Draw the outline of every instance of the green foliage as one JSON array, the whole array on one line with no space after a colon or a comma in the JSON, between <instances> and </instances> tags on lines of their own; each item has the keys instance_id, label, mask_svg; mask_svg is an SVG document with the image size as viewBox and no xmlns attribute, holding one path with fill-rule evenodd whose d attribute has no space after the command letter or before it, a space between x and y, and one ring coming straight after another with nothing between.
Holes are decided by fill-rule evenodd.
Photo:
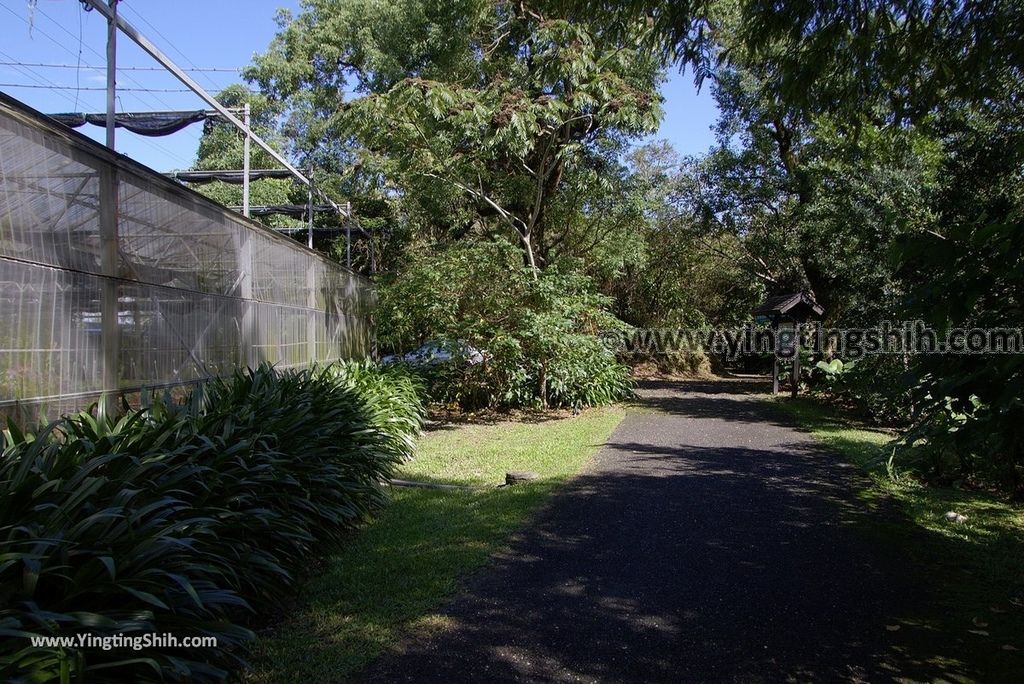
<instances>
[{"instance_id":1,"label":"green foliage","mask_svg":"<svg viewBox=\"0 0 1024 684\"><path fill-rule=\"evenodd\" d=\"M462 244L434 253L423 252L409 261L398 276L381 285L378 323L382 348L397 351L410 350L429 340L461 341L488 352L488 361L469 367L457 362L431 367L425 371L433 400L465 407L554 405L575 407L611 402L629 393L625 370L597 340L596 333L623 326L605 310L609 299L593 293L587 277L552 265L535 279L531 270L520 265L514 248L504 242Z\"/></svg>"},{"instance_id":2,"label":"green foliage","mask_svg":"<svg viewBox=\"0 0 1024 684\"><path fill-rule=\"evenodd\" d=\"M941 477L977 476L998 482L1018 496L1024 496L1024 355L1019 353L975 355L938 355L919 358L914 365L915 428L906 436L910 452L927 452ZM915 291L912 309L944 331L953 328L1020 329L1024 280L1024 222L1013 212L1002 222L954 223L944 236L931 235L900 247L909 268L922 271L929 277Z\"/></svg>"},{"instance_id":3,"label":"green foliage","mask_svg":"<svg viewBox=\"0 0 1024 684\"><path fill-rule=\"evenodd\" d=\"M746 321L750 310L764 299L765 287L756 274L760 265L737 236L723 231L709 232L699 207L693 202L696 178L694 161L681 159L665 142L642 146L632 151L629 158L632 175L642 194L644 221L619 239L627 243L631 238L639 242L631 259L624 260L618 271L606 280L604 290L615 297L615 313L627 323L640 327L701 327L707 325L735 325Z\"/></svg>"},{"instance_id":4,"label":"green foliage","mask_svg":"<svg viewBox=\"0 0 1024 684\"><path fill-rule=\"evenodd\" d=\"M957 328L1020 329L1024 302L1024 127L1014 97L989 101L978 100L948 108L936 115L930 127L945 144L940 187L934 202L942 218L930 232L907 236L892 249L902 278L908 284L906 302L908 317L921 319L942 332ZM923 452L936 466L936 475L942 478L978 478L998 484L1019 497L1024 496L1024 355L1017 353L989 353L982 355L945 354L916 357L911 368L913 397L915 404L915 428L905 440L912 445L903 455L912 458ZM1019 89L1024 80L1018 70L1004 74L1006 87Z\"/></svg>"},{"instance_id":5,"label":"green foliage","mask_svg":"<svg viewBox=\"0 0 1024 684\"><path fill-rule=\"evenodd\" d=\"M633 389L626 370L600 341L590 335L574 335L562 339L552 355L547 370L548 405L577 408L607 404L633 396Z\"/></svg>"},{"instance_id":6,"label":"green foliage","mask_svg":"<svg viewBox=\"0 0 1024 684\"><path fill-rule=\"evenodd\" d=\"M247 612L278 604L309 561L385 502L380 483L409 452L423 416L409 380L392 371L376 374L371 367L351 365L336 369L278 372L267 366L213 381L194 392L183 407L161 402L130 413L115 424L106 424L85 413L61 419L34 436L9 429L0 468L0 627L4 674L41 682L69 675L95 681L222 681L243 662L243 647L253 636L243 625ZM42 649L29 646L29 635L73 636L85 632L100 636L171 632L179 636L216 636L218 647L178 650L152 646L142 649Z\"/></svg>"},{"instance_id":7,"label":"green foliage","mask_svg":"<svg viewBox=\"0 0 1024 684\"><path fill-rule=\"evenodd\" d=\"M844 372L847 372L855 366L855 362L844 363L841 359L834 359L830 361L817 361L816 368L822 371L831 382L842 376Z\"/></svg>"},{"instance_id":8,"label":"green foliage","mask_svg":"<svg viewBox=\"0 0 1024 684\"><path fill-rule=\"evenodd\" d=\"M248 75L269 93L285 102L306 121L322 120L313 137L351 140L398 189L411 217L423 228L457 237L468 234L511 237L521 251L523 263L538 268L570 252L571 234L583 215L599 213L587 200L606 195L619 179L618 158L626 138L653 131L661 115L657 90L662 65L650 52L636 47L642 24L634 22L632 35L615 42L587 22L572 22L541 7L500 0L461 0L441 5L423 0L351 0L344 2L312 0L297 18L284 22L281 32ZM345 91L359 95L346 103Z\"/></svg>"},{"instance_id":9,"label":"green foliage","mask_svg":"<svg viewBox=\"0 0 1024 684\"><path fill-rule=\"evenodd\" d=\"M827 320L853 325L891 318L898 305L900 286L887 255L898 236L931 228L936 216L928 203L935 191L942 146L930 136L915 129L894 129L873 124L867 119L844 120L796 111L775 94L762 91L767 76L761 63L725 65L717 74L713 90L722 112L718 127L719 144L708 156L692 164L690 185L683 188L684 206L696 217L700 232L728 242L739 266L773 293L807 291L825 308Z\"/></svg>"},{"instance_id":10,"label":"green foliage","mask_svg":"<svg viewBox=\"0 0 1024 684\"><path fill-rule=\"evenodd\" d=\"M425 415L422 399L424 388L415 376L398 367L381 367L369 361L343 361L326 366L321 371L334 384L352 391L361 399L382 439L378 446L387 449L396 460L404 460L412 457L415 447L415 439L422 431Z\"/></svg>"},{"instance_id":11,"label":"green foliage","mask_svg":"<svg viewBox=\"0 0 1024 684\"><path fill-rule=\"evenodd\" d=\"M842 404L875 423L890 426L907 426L911 418L911 397L907 389L908 360L899 355L872 355L853 361L846 361L836 358L829 361L818 361L816 365L817 373L811 373L811 384L814 389L825 391Z\"/></svg>"},{"instance_id":12,"label":"green foliage","mask_svg":"<svg viewBox=\"0 0 1024 684\"><path fill-rule=\"evenodd\" d=\"M899 125L916 120L954 101L992 101L1007 98L1006 79L1023 62L1021 32L1023 7L1015 0L964 2L957 0L890 1L808 0L682 0L666 3L655 0L560 0L554 4L575 17L597 18L619 36L639 15L648 19L651 39L668 58L692 69L699 81L715 77L722 62L759 63L770 77L762 92L775 96L796 110L856 117L865 112Z\"/></svg>"}]
</instances>

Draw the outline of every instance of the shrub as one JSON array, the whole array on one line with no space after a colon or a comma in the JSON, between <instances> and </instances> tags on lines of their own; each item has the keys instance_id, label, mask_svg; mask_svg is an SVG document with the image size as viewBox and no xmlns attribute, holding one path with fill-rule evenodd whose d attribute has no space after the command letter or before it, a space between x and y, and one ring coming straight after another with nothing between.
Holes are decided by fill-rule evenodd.
<instances>
[{"instance_id":1,"label":"shrub","mask_svg":"<svg viewBox=\"0 0 1024 684\"><path fill-rule=\"evenodd\" d=\"M543 370L546 402L539 397L542 363L529 355L516 338L496 338L488 351L489 357L486 362L472 366L451 362L411 369L420 374L428 388L431 399L443 404L456 404L467 410L488 407L500 408L547 407L581 408L606 404L631 397L633 392L628 370L593 335L570 334L560 339L559 344L550 346Z\"/></svg>"},{"instance_id":2,"label":"shrub","mask_svg":"<svg viewBox=\"0 0 1024 684\"><path fill-rule=\"evenodd\" d=\"M384 501L380 483L410 451L423 414L409 379L365 365L348 364L311 371L277 372L267 366L209 382L180 407L161 401L107 426L86 413L60 420L33 436L9 429L0 468L0 637L0 667L7 678L37 681L85 677L90 681L223 681L242 661L244 645L253 635L242 626L247 613L279 601L292 585L296 574ZM171 632L178 636L217 636L218 647L177 650L165 648L43 649L29 646L29 635L73 636L85 632L100 636Z\"/></svg>"},{"instance_id":3,"label":"shrub","mask_svg":"<svg viewBox=\"0 0 1024 684\"><path fill-rule=\"evenodd\" d=\"M578 335L567 338L559 352L552 357L548 370L548 380L549 404L557 406L576 408L606 404L631 397L634 392L627 369L615 360L615 355L593 336Z\"/></svg>"},{"instance_id":4,"label":"shrub","mask_svg":"<svg viewBox=\"0 0 1024 684\"><path fill-rule=\"evenodd\" d=\"M425 410L422 399L425 389L420 378L400 366L383 367L369 361L346 361L324 367L321 371L334 383L350 390L360 397L379 433L386 439L381 442L382 447L390 450L396 459L407 459L413 455L416 438L424 426Z\"/></svg>"},{"instance_id":5,"label":"shrub","mask_svg":"<svg viewBox=\"0 0 1024 684\"><path fill-rule=\"evenodd\" d=\"M907 372L902 355L873 355L853 361L832 360L828 362L820 361L814 366L805 366L807 376L813 387L827 390L830 394L878 424L893 426L903 426L909 422L911 410L910 397L907 391Z\"/></svg>"},{"instance_id":6,"label":"shrub","mask_svg":"<svg viewBox=\"0 0 1024 684\"><path fill-rule=\"evenodd\" d=\"M600 346L597 333L625 326L607 311L611 299L595 293L591 280L570 266L554 264L538 274L522 267L517 251L507 244L474 242L453 246L437 254L420 254L380 289L379 325L382 347L397 351L409 350L428 340L460 340L487 352L488 361L470 367L454 361L419 370L432 400L469 409L484 407L578 406L611 402L630 393L627 370Z\"/></svg>"}]
</instances>

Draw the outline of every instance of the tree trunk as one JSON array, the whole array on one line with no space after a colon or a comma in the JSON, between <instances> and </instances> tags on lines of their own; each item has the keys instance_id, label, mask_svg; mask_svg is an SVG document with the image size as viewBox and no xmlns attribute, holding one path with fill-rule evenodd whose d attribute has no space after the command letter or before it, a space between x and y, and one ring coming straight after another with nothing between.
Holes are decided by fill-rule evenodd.
<instances>
[{"instance_id":1,"label":"tree trunk","mask_svg":"<svg viewBox=\"0 0 1024 684\"><path fill-rule=\"evenodd\" d=\"M520 240L523 250L524 266L531 269L534 280L538 279L538 268L531 239L529 234L520 232Z\"/></svg>"}]
</instances>

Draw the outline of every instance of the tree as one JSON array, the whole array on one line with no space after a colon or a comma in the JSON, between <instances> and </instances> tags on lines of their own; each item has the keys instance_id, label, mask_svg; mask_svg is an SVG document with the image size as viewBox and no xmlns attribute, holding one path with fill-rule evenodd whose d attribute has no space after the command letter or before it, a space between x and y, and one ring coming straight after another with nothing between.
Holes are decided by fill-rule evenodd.
<instances>
[{"instance_id":1,"label":"tree","mask_svg":"<svg viewBox=\"0 0 1024 684\"><path fill-rule=\"evenodd\" d=\"M1016 0L866 0L824 0L655 3L650 0L566 2L569 7L585 7L619 25L649 14L657 41L703 78L712 76L720 87L735 69L754 73L753 101L791 117L787 135L775 135L781 168L766 177L789 197L766 211L786 210L787 224L797 218L816 237L846 236L847 218L855 218L860 245L877 235L891 242L896 269L879 269L878 249L859 261L848 247L830 252L803 238L798 245L814 247L801 261L807 281L835 287L866 270L877 291L892 293L893 310L906 317L918 317L941 331L954 328L1019 326L1022 311L1020 275L1024 270L1021 235L1024 128L1019 95L1024 81L1024 5ZM961 476L993 471L1014 492L1024 497L1024 372L1019 355L963 356L946 354L914 358L909 369L917 419L907 444L931 452L936 470L955 469ZM764 183L736 184L732 205L763 200ZM812 162L813 144L826 140L835 151ZM764 148L752 137L747 152ZM874 225L886 232L862 230Z\"/></svg>"},{"instance_id":2,"label":"tree","mask_svg":"<svg viewBox=\"0 0 1024 684\"><path fill-rule=\"evenodd\" d=\"M626 371L594 335L598 332L623 327L606 309L608 302L581 273L562 270L555 264L539 272L521 265L515 247L505 242L485 242L466 240L435 252L422 251L411 256L408 264L398 273L384 279L380 289L379 326L382 346L396 350L410 349L427 340L464 341L486 352L487 361L473 366L443 365L427 374L432 397L442 403L460 403L464 408L551 405L576 407L606 403L629 395Z\"/></svg>"},{"instance_id":3,"label":"tree","mask_svg":"<svg viewBox=\"0 0 1024 684\"><path fill-rule=\"evenodd\" d=\"M633 182L642 189L644 220L637 230L638 243L633 258L625 261L620 271L610 278L604 289L616 298L616 314L626 322L641 327L696 327L715 324L740 324L764 295L764 285L746 269L744 246L738 236L725 232L708 232L693 209L691 201L700 161L691 158L683 159L664 141L639 147L628 154Z\"/></svg>"},{"instance_id":4,"label":"tree","mask_svg":"<svg viewBox=\"0 0 1024 684\"><path fill-rule=\"evenodd\" d=\"M620 33L639 17L645 17L651 27L650 40L670 59L693 69L698 81L713 75L718 66L730 63L759 64L771 77L764 82L764 91L803 111L860 116L886 113L872 121L900 124L918 122L954 100L980 101L1005 98L1005 80L1024 64L1024 6L1016 0L792 0L683 0L667 3L656 0L561 0L558 5L573 16L599 17L613 33ZM731 24L732 40L722 41L723 24Z\"/></svg>"},{"instance_id":5,"label":"tree","mask_svg":"<svg viewBox=\"0 0 1024 684\"><path fill-rule=\"evenodd\" d=\"M830 320L854 324L891 316L900 291L888 254L898 235L930 228L934 217L928 203L935 188L941 147L931 137L915 129L890 128L828 115L805 114L786 106L777 96L767 96L761 86L760 67L722 67L716 75L713 90L722 113L718 126L718 147L694 167L695 181L687 198L708 234L733 234L742 246L742 262L750 273L775 291L809 291L824 307Z\"/></svg>"},{"instance_id":6,"label":"tree","mask_svg":"<svg viewBox=\"0 0 1024 684\"><path fill-rule=\"evenodd\" d=\"M656 89L661 76L658 59L635 46L640 24L629 39L613 43L588 23L573 23L527 3L498 0L463 0L442 6L423 0L352 0L342 3L314 0L298 18L285 21L278 37L249 73L267 93L324 117L324 129L337 139L352 139L385 161L383 172L418 203L442 213L457 233L507 234L518 243L525 264L534 271L551 262L561 241L553 214L588 210L581 188L603 189L615 171L615 161L628 138L654 129L661 113ZM360 96L345 102L346 90Z\"/></svg>"}]
</instances>

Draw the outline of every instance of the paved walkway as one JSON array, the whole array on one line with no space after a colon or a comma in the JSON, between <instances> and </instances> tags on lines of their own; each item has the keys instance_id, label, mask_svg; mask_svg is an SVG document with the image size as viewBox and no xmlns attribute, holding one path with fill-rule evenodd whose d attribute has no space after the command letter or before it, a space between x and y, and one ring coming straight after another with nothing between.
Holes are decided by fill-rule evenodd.
<instances>
[{"instance_id":1,"label":"paved walkway","mask_svg":"<svg viewBox=\"0 0 1024 684\"><path fill-rule=\"evenodd\" d=\"M442 610L455 626L429 639L412 641L365 673L368 681L779 681L887 680L900 676L928 678L943 674L906 643L922 632L912 620L925 600L900 549L881 543L877 530L895 519L892 510L871 511L855 496L860 475L792 426L775 408L753 396L750 382L646 383L641 390L643 409L630 413L586 470L550 502L521 535Z\"/></svg>"}]
</instances>

